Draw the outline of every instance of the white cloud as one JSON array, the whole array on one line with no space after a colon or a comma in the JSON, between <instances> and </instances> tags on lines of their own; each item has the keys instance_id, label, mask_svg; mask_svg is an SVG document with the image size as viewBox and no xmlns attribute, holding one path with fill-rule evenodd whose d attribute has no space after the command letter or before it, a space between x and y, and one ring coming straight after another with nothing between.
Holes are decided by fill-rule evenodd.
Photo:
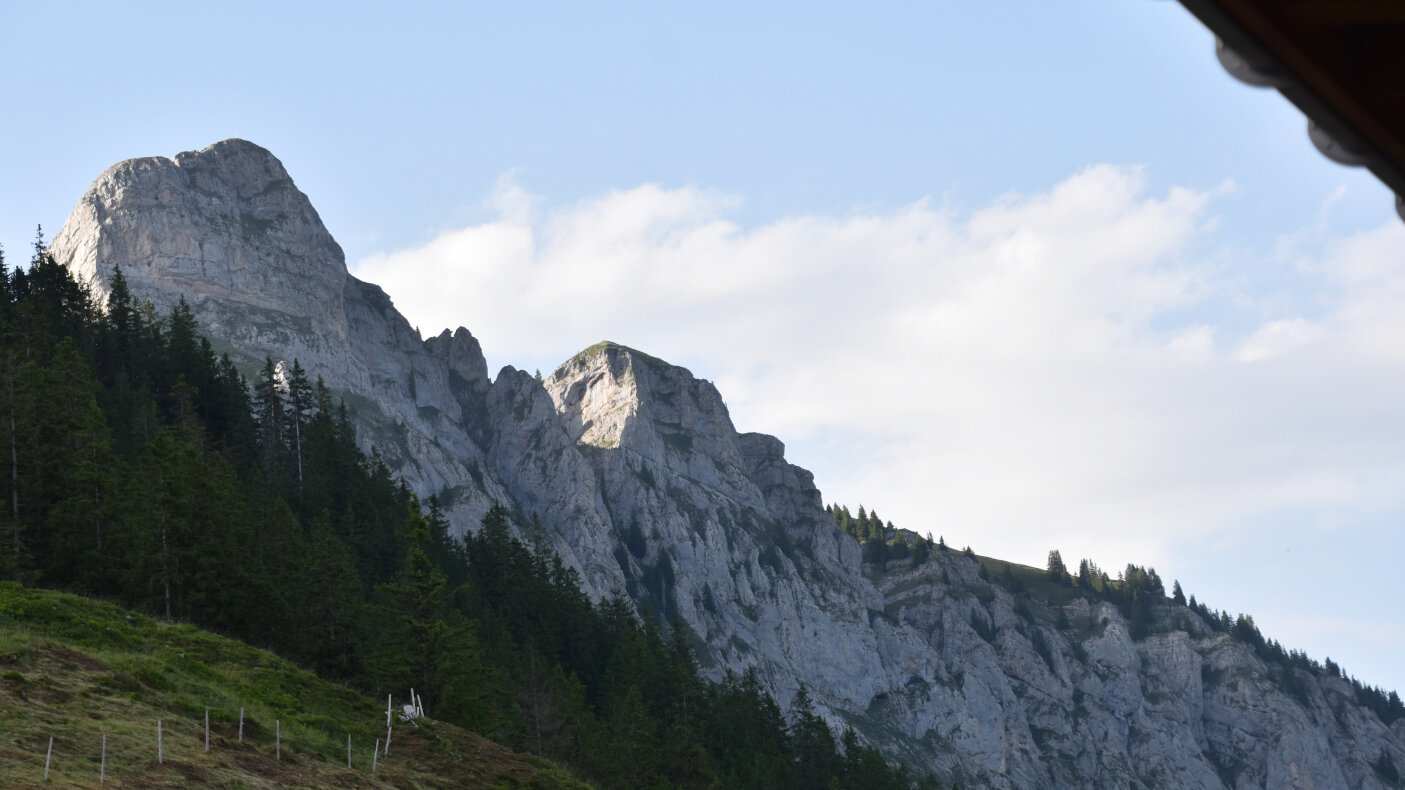
<instances>
[{"instance_id":1,"label":"white cloud","mask_svg":"<svg viewBox=\"0 0 1405 790\"><path fill-rule=\"evenodd\" d=\"M774 433L789 442L791 459L814 470L828 500L876 506L884 518L1001 556L1038 563L1050 547L1110 565L1162 561L1172 541L1183 546L1272 513L1301 507L1339 514L1405 508L1398 485L1405 461L1398 439L1405 416L1405 276L1399 256L1405 237L1398 225L1328 245L1312 256L1289 244L1317 292L1311 305L1250 283L1222 253L1193 255L1215 231L1206 208L1233 187L1148 194L1141 170L1103 165L1082 170L1041 195L1013 195L970 213L919 202L898 209L836 216L792 216L747 229L727 219L737 199L703 190L646 185L547 211L508 178L496 190L500 219L443 235L423 247L366 258L354 273L382 285L411 320L429 331L465 323L482 341L492 360L545 368L600 339L636 346L717 381L740 429ZM1236 307L1232 319L1195 312L1216 299Z\"/></svg>"},{"instance_id":2,"label":"white cloud","mask_svg":"<svg viewBox=\"0 0 1405 790\"><path fill-rule=\"evenodd\" d=\"M1272 358L1311 341L1321 335L1320 328L1301 318L1268 321L1241 345L1235 355L1236 359L1243 362L1255 362Z\"/></svg>"}]
</instances>

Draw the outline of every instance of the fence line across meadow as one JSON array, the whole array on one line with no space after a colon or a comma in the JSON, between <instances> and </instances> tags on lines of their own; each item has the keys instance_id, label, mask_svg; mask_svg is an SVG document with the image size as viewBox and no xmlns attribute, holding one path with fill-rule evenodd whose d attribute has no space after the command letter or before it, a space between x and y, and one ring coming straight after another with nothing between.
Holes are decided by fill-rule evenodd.
<instances>
[{"instance_id":1,"label":"fence line across meadow","mask_svg":"<svg viewBox=\"0 0 1405 790\"><path fill-rule=\"evenodd\" d=\"M159 770L169 761L179 762L227 749L232 744L245 750L261 751L253 740L259 728L250 726L247 739L244 712L242 707L237 721L212 719L208 708L202 720L171 718L153 719L148 735L100 733L79 738L68 733L68 725L42 726L33 737L15 740L0 746L0 774L16 777L32 773L34 781L47 782L59 777L104 784L109 777L138 770ZM347 732L346 769L375 773L381 761L389 757L394 725L393 707L388 696L384 738L376 737L369 754L357 748L353 733ZM273 746L273 758L281 763L285 747L292 754L326 755L324 750L285 736L281 718L276 718L272 741L263 741L263 749ZM407 705L401 719L411 721L423 714L422 701L411 691L412 705ZM19 751L6 757L3 752Z\"/></svg>"}]
</instances>

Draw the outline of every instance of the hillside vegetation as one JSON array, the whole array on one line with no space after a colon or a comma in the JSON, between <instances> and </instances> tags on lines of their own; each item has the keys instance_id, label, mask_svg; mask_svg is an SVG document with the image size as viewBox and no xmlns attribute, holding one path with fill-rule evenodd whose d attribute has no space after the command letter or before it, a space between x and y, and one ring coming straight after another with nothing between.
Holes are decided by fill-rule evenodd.
<instances>
[{"instance_id":1,"label":"hillside vegetation","mask_svg":"<svg viewBox=\"0 0 1405 790\"><path fill-rule=\"evenodd\" d=\"M0 581L0 787L90 787L99 784L104 736L108 739L105 786L151 788L201 786L227 788L325 787L394 788L586 787L546 761L514 753L464 729L432 719L395 720L388 753L379 754L372 774L372 751L386 740L386 704L325 681L273 654L190 626L164 623L105 602ZM49 784L42 782L49 737L54 738ZM161 721L164 763L157 760L157 720ZM210 749L205 752L205 711L210 713ZM347 768L347 736L352 741L352 768ZM239 741L239 715L244 710L243 742Z\"/></svg>"}]
</instances>

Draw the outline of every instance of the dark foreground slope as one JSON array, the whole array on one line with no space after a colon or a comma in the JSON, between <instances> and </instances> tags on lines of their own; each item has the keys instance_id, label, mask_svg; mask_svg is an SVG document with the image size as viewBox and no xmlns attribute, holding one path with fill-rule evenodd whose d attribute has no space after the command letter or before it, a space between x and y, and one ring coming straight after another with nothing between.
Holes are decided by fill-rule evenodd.
<instances>
[{"instance_id":1,"label":"dark foreground slope","mask_svg":"<svg viewBox=\"0 0 1405 790\"><path fill-rule=\"evenodd\" d=\"M185 625L166 624L104 602L0 581L0 787L91 787L99 784L104 736L107 742L106 787L173 788L195 786L222 788L490 788L494 787L585 788L584 784L543 760L523 756L458 727L433 719L395 720L389 753L379 755L372 773L372 751L386 740L386 704L317 677L270 653ZM53 743L48 785L43 780L50 737ZM164 763L157 756L157 720L161 726ZM210 717L210 750L205 751L205 711ZM347 767L347 736L351 736L351 768ZM243 742L237 724L244 710Z\"/></svg>"}]
</instances>

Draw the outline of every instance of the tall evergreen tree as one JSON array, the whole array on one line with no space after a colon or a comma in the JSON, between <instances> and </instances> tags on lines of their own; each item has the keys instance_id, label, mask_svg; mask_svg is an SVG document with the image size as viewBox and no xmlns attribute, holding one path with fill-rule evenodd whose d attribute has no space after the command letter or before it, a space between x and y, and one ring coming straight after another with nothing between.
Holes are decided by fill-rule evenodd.
<instances>
[{"instance_id":1,"label":"tall evergreen tree","mask_svg":"<svg viewBox=\"0 0 1405 790\"><path fill-rule=\"evenodd\" d=\"M803 790L827 790L838 776L839 770L835 741L832 732L824 719L815 714L808 691L802 683L792 703L792 722L788 731L799 787Z\"/></svg>"},{"instance_id":2,"label":"tall evergreen tree","mask_svg":"<svg viewBox=\"0 0 1405 790\"><path fill-rule=\"evenodd\" d=\"M444 573L431 561L429 528L417 502L411 499L404 533L406 552L401 570L395 581L382 587L392 601L398 625L383 642L379 659L381 676L389 683L413 687L443 714L447 713L474 726L490 726L490 719L482 692L482 670L479 650L472 626L451 608Z\"/></svg>"},{"instance_id":3,"label":"tall evergreen tree","mask_svg":"<svg viewBox=\"0 0 1405 790\"><path fill-rule=\"evenodd\" d=\"M278 380L277 370L271 357L267 357L255 383L253 402L258 433L258 439L264 470L273 475L280 465L285 452L286 414L282 392Z\"/></svg>"},{"instance_id":4,"label":"tall evergreen tree","mask_svg":"<svg viewBox=\"0 0 1405 790\"><path fill-rule=\"evenodd\" d=\"M298 361L294 359L288 379L287 412L290 448L295 462L296 479L300 492L304 482L303 467L304 458L303 445L303 438L312 415L313 405L313 391L305 372Z\"/></svg>"},{"instance_id":5,"label":"tall evergreen tree","mask_svg":"<svg viewBox=\"0 0 1405 790\"><path fill-rule=\"evenodd\" d=\"M311 521L308 545L309 563L305 573L307 596L300 604L303 633L315 636L305 642L308 662L322 674L341 679L354 678L361 668L361 646L366 639L362 631L362 582L356 570L351 551L335 532L330 513L324 511Z\"/></svg>"}]
</instances>

